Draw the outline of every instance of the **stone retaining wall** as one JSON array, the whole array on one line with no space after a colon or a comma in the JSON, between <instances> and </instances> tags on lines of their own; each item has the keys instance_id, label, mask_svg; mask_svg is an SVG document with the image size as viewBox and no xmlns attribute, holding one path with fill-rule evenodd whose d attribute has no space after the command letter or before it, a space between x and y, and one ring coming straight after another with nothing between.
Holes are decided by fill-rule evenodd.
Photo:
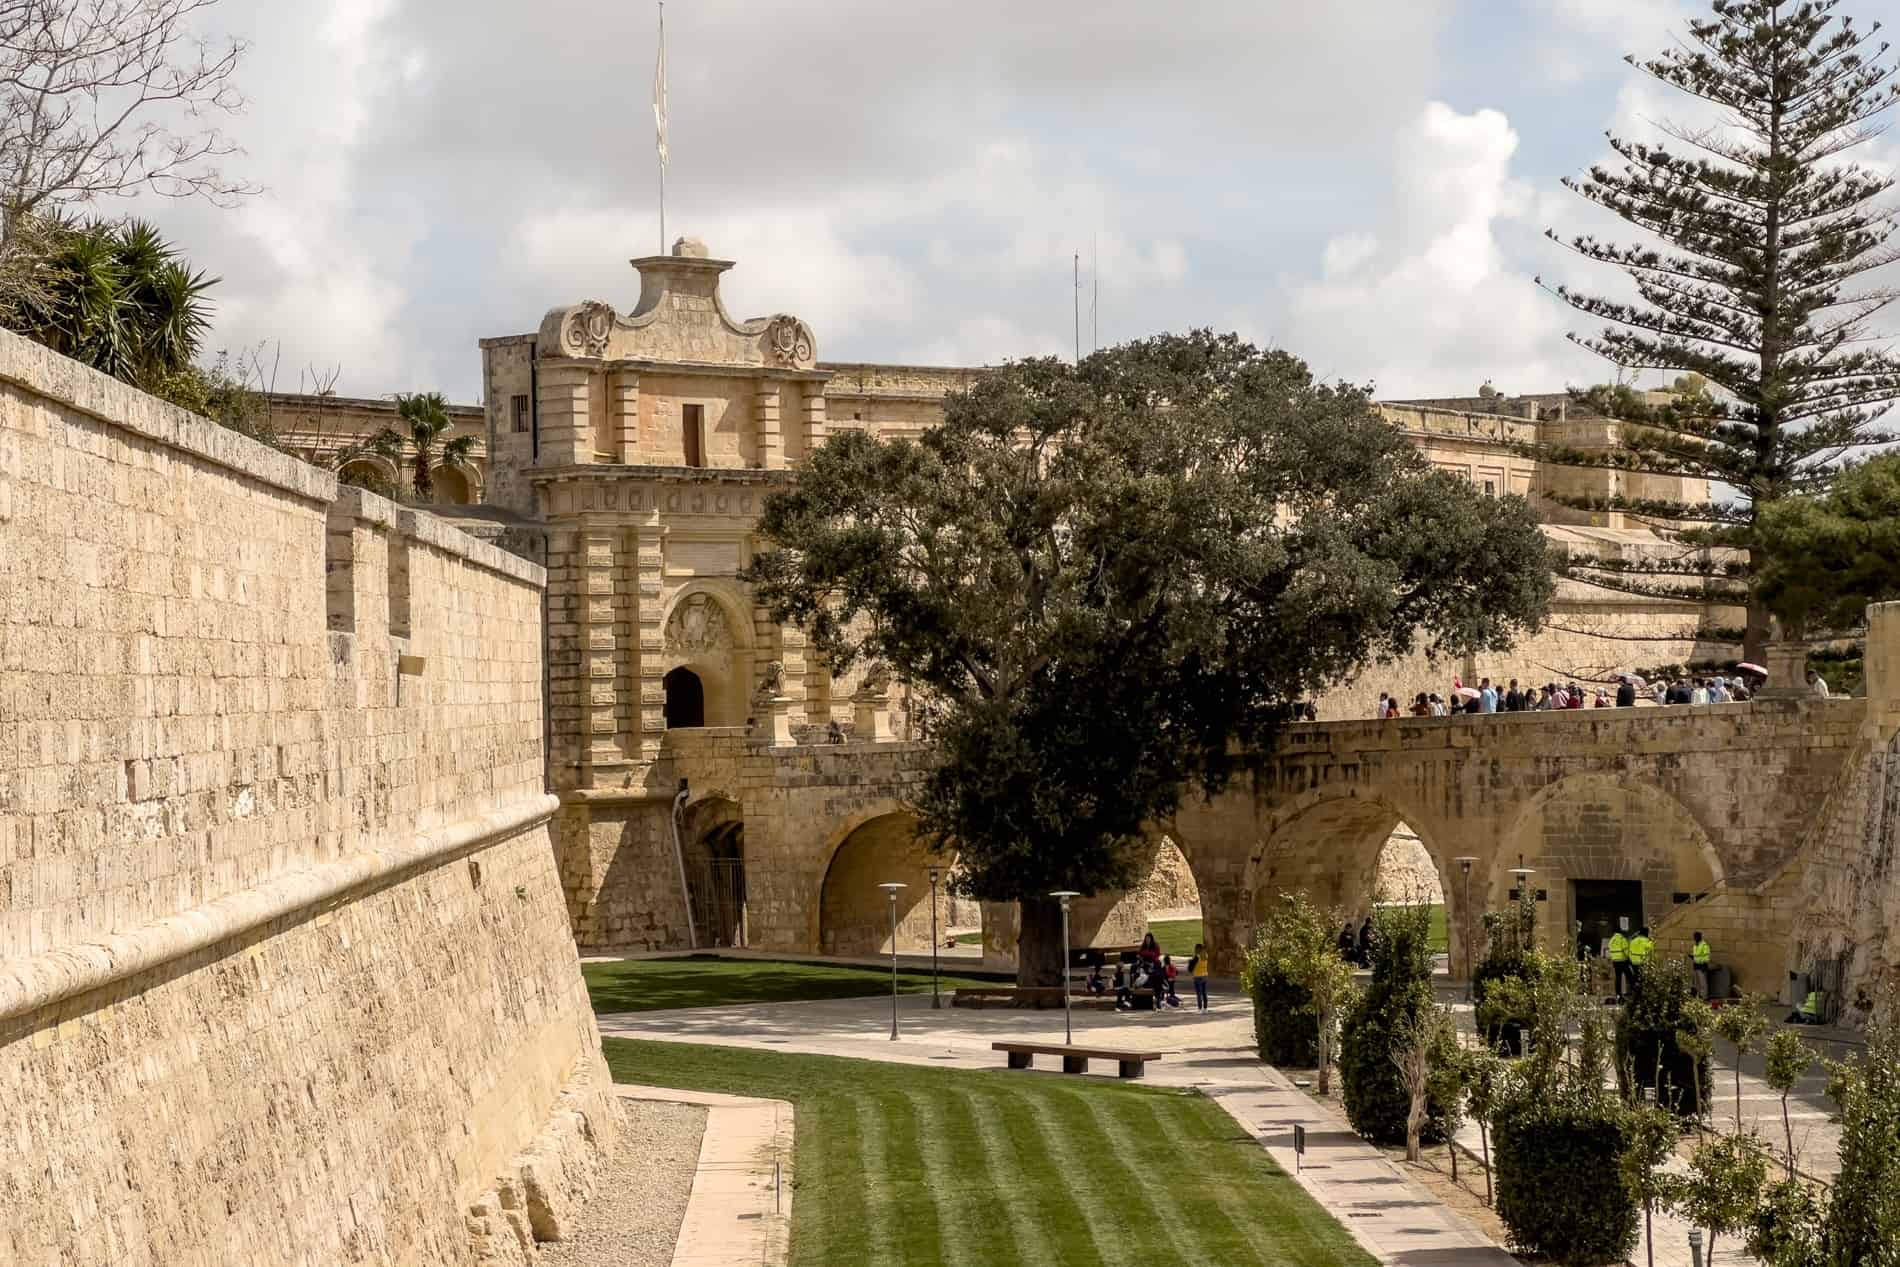
<instances>
[{"instance_id":1,"label":"stone retaining wall","mask_svg":"<svg viewBox=\"0 0 1900 1267\"><path fill-rule=\"evenodd\" d=\"M0 1261L67 1265L523 1263L533 1260L533 1235L557 1235L614 1124L549 839L542 755L541 570L417 513L334 483L332 477L25 342L0 333L0 1095L11 1131L0 1157Z\"/></svg>"}]
</instances>

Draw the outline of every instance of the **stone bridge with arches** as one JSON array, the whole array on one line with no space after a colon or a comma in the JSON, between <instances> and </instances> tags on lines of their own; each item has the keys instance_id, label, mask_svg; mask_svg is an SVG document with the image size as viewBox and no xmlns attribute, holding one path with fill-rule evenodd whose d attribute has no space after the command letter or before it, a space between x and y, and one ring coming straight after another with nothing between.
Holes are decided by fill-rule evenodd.
<instances>
[{"instance_id":1,"label":"stone bridge with arches","mask_svg":"<svg viewBox=\"0 0 1900 1267\"><path fill-rule=\"evenodd\" d=\"M1380 896L1372 892L1380 851L1397 827L1409 826L1434 861L1446 905L1452 972L1462 974L1467 927L1479 935L1478 913L1507 903L1522 867L1542 903L1540 925L1550 950L1570 945L1577 920L1600 923L1613 910L1658 929L1666 948L1705 918L1725 960L1749 964L1747 976L1779 977L1789 917L1767 889L1784 878L1858 746L1866 742L1867 700L1796 698L1733 704L1297 724L1218 796L1189 795L1172 820L1155 828L1182 849L1199 888L1208 944L1228 972L1277 894L1300 890L1357 921ZM752 947L844 955L874 954L890 948L889 911L879 883L901 881L899 945L907 950L928 946L928 869L935 859L916 841L906 799L933 757L922 743L878 743L775 747L735 729L669 731L666 748L676 774L688 781L682 847L697 849L700 822L743 823L745 941ZM1110 894L1082 904L1075 923L1078 944L1122 942L1129 933ZM992 962L1010 958L1011 913L987 906L985 947Z\"/></svg>"}]
</instances>

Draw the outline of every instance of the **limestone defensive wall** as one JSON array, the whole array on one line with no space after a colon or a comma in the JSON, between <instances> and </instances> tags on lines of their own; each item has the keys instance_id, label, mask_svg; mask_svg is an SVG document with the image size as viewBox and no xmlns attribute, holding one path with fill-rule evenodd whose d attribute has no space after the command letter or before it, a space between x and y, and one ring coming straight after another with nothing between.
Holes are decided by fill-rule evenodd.
<instances>
[{"instance_id":1,"label":"limestone defensive wall","mask_svg":"<svg viewBox=\"0 0 1900 1267\"><path fill-rule=\"evenodd\" d=\"M525 1263L567 1224L613 1131L595 1026L580 976L548 830L557 803L545 789L541 569L371 495L13 336L0 332L0 1210L0 1262L68 1267Z\"/></svg>"}]
</instances>

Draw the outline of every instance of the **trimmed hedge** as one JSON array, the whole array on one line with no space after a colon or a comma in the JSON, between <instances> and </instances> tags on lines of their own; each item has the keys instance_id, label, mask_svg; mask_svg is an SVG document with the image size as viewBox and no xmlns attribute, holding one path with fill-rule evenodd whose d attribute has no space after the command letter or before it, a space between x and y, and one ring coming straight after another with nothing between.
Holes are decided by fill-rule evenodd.
<instances>
[{"instance_id":1,"label":"trimmed hedge","mask_svg":"<svg viewBox=\"0 0 1900 1267\"><path fill-rule=\"evenodd\" d=\"M1253 993L1256 1045L1260 1060L1276 1066L1305 1069L1315 1068L1318 1063L1318 1019L1308 990L1288 980L1276 967L1256 968Z\"/></svg>"},{"instance_id":2,"label":"trimmed hedge","mask_svg":"<svg viewBox=\"0 0 1900 1267\"><path fill-rule=\"evenodd\" d=\"M1401 1038L1435 1002L1430 985L1431 959L1428 918L1413 914L1428 909L1421 908L1382 908L1377 912L1371 985L1343 1018L1339 1063L1343 1105L1354 1131L1375 1143L1404 1143L1411 1097L1392 1058ZM1447 1136L1447 1116L1443 1105L1428 1101L1428 1117L1421 1139L1435 1144ZM1455 1057L1448 1041L1435 1064Z\"/></svg>"},{"instance_id":3,"label":"trimmed hedge","mask_svg":"<svg viewBox=\"0 0 1900 1267\"><path fill-rule=\"evenodd\" d=\"M1496 1168L1496 1209L1517 1251L1544 1256L1566 1266L1622 1262L1637 1248L1640 1206L1623 1181L1619 1160L1627 1146L1626 1110L1605 1096L1559 1095L1541 1099L1525 1095L1500 1108L1492 1126L1492 1146Z\"/></svg>"},{"instance_id":4,"label":"trimmed hedge","mask_svg":"<svg viewBox=\"0 0 1900 1267\"><path fill-rule=\"evenodd\" d=\"M1640 1087L1657 1095L1658 1102L1685 1119L1711 1106L1712 1077L1709 1059L1694 1057L1677 1046L1676 1034L1684 1025L1684 1009L1693 996L1686 968L1676 960L1653 961L1642 971L1618 1016L1615 1035L1615 1063L1619 1088L1626 1100L1634 1099Z\"/></svg>"}]
</instances>

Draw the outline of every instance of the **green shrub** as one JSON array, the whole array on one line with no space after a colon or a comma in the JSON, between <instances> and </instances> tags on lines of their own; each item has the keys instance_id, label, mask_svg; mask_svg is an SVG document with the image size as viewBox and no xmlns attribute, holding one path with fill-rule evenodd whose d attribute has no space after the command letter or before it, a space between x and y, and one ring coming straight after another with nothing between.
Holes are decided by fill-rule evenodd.
<instances>
[{"instance_id":1,"label":"green shrub","mask_svg":"<svg viewBox=\"0 0 1900 1267\"><path fill-rule=\"evenodd\" d=\"M1472 973L1472 991L1478 1028L1489 1047L1521 1055L1520 1035L1534 1024L1530 983L1540 969L1535 943L1536 908L1534 894L1526 887L1520 900L1508 911L1486 912L1483 919L1487 950Z\"/></svg>"},{"instance_id":2,"label":"green shrub","mask_svg":"<svg viewBox=\"0 0 1900 1267\"><path fill-rule=\"evenodd\" d=\"M1339 1064L1344 1106L1354 1131L1374 1142L1392 1144L1404 1142L1411 1098L1392 1056L1435 1002L1430 986L1429 907L1382 907L1376 912L1371 985L1345 1012ZM1447 1135L1447 1106L1429 1100L1428 1121L1421 1137L1426 1142L1441 1142ZM1444 1034L1435 1064L1452 1062L1457 1057L1451 1036Z\"/></svg>"},{"instance_id":3,"label":"green shrub","mask_svg":"<svg viewBox=\"0 0 1900 1267\"><path fill-rule=\"evenodd\" d=\"M1627 1110L1610 1096L1583 1091L1544 1097L1519 1090L1497 1107L1492 1128L1492 1146L1497 1168L1496 1208L1515 1248L1522 1253L1542 1255L1559 1264L1596 1264L1622 1261L1636 1248L1640 1206L1626 1184L1619 1162L1628 1142Z\"/></svg>"},{"instance_id":4,"label":"green shrub","mask_svg":"<svg viewBox=\"0 0 1900 1267\"><path fill-rule=\"evenodd\" d=\"M1252 975L1250 992L1254 1006L1255 1032L1257 1051L1260 1059L1276 1066L1309 1069L1318 1065L1318 1016L1312 1004L1310 991L1291 981L1276 963L1261 963Z\"/></svg>"},{"instance_id":5,"label":"green shrub","mask_svg":"<svg viewBox=\"0 0 1900 1267\"><path fill-rule=\"evenodd\" d=\"M1514 1065L1493 1107L1493 1147L1497 1165L1497 1209L1515 1247L1565 1265L1621 1261L1635 1245L1642 1192L1631 1186L1629 1155L1642 1122L1607 1086L1607 1026L1599 1010L1577 993L1575 977L1552 967L1533 979L1534 1023L1530 1056ZM1573 1019L1580 1030L1574 1050L1566 1042Z\"/></svg>"},{"instance_id":6,"label":"green shrub","mask_svg":"<svg viewBox=\"0 0 1900 1267\"><path fill-rule=\"evenodd\" d=\"M1685 1118L1695 1116L1710 1103L1712 1076L1708 1057L1684 1050L1678 1033L1698 1034L1693 994L1685 964L1671 960L1654 960L1642 971L1617 1020L1615 1041L1615 1063L1619 1086L1625 1099L1635 1099L1642 1091L1653 1095L1658 1103Z\"/></svg>"}]
</instances>

